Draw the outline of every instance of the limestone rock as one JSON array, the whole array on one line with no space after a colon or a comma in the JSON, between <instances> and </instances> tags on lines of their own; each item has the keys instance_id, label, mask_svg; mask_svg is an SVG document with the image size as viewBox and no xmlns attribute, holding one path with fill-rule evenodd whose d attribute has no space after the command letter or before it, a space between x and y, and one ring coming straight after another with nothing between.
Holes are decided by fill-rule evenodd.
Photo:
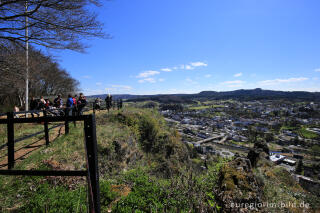
<instances>
[{"instance_id":1,"label":"limestone rock","mask_svg":"<svg viewBox=\"0 0 320 213\"><path fill-rule=\"evenodd\" d=\"M219 180L218 199L222 208L222 212L232 212L236 213L241 212L263 212L262 208L259 208L262 201L262 190L260 190L252 170L250 159L238 157L232 161L222 167L219 176Z\"/></svg>"}]
</instances>

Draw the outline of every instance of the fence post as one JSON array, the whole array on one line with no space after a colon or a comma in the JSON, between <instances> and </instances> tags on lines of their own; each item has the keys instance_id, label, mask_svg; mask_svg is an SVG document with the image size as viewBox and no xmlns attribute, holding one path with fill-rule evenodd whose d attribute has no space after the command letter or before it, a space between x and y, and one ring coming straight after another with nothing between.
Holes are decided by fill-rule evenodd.
<instances>
[{"instance_id":1,"label":"fence post","mask_svg":"<svg viewBox=\"0 0 320 213\"><path fill-rule=\"evenodd\" d=\"M92 105L93 112L95 115L95 104L93 102Z\"/></svg>"},{"instance_id":2,"label":"fence post","mask_svg":"<svg viewBox=\"0 0 320 213\"><path fill-rule=\"evenodd\" d=\"M97 148L96 131L95 116L93 115L88 115L88 117L84 121L85 141L85 145L87 157L88 173L88 182L89 204L89 212L101 213L100 212L100 200L99 177L98 165L97 152Z\"/></svg>"},{"instance_id":3,"label":"fence post","mask_svg":"<svg viewBox=\"0 0 320 213\"><path fill-rule=\"evenodd\" d=\"M8 169L12 169L14 166L14 123L13 118L14 120L14 113L12 112L8 112L7 115L7 136L8 144L7 142L8 150Z\"/></svg>"},{"instance_id":4,"label":"fence post","mask_svg":"<svg viewBox=\"0 0 320 213\"><path fill-rule=\"evenodd\" d=\"M76 106L73 106L72 111L72 115L74 118L77 114L76 109L77 111ZM75 128L76 126L76 121L73 121L74 125Z\"/></svg>"},{"instance_id":5,"label":"fence post","mask_svg":"<svg viewBox=\"0 0 320 213\"><path fill-rule=\"evenodd\" d=\"M65 108L65 134L68 134L69 132L69 121L68 123L69 109L67 108Z\"/></svg>"},{"instance_id":6,"label":"fence post","mask_svg":"<svg viewBox=\"0 0 320 213\"><path fill-rule=\"evenodd\" d=\"M45 137L47 147L49 144L49 131L48 126L48 122L45 118L44 125ZM47 116L47 114L46 110L43 110L44 117L46 118Z\"/></svg>"}]
</instances>

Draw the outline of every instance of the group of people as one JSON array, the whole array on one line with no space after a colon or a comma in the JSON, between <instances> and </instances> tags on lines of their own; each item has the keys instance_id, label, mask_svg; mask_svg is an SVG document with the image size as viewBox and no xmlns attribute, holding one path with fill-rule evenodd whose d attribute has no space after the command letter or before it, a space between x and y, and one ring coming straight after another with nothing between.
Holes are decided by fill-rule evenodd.
<instances>
[{"instance_id":1,"label":"group of people","mask_svg":"<svg viewBox=\"0 0 320 213\"><path fill-rule=\"evenodd\" d=\"M114 110L116 106L118 109L118 110L122 108L123 107L123 103L122 99L118 99L115 101L112 100L112 97L109 93L105 99L106 105L106 109L109 111L112 107ZM99 110L100 112L101 108L101 105L102 99L98 97L98 98L95 99L94 104L94 110Z\"/></svg>"},{"instance_id":2,"label":"group of people","mask_svg":"<svg viewBox=\"0 0 320 213\"><path fill-rule=\"evenodd\" d=\"M63 108L72 109L73 112L78 112L78 114L81 114L84 107L86 106L87 102L86 97L82 94L84 93L80 93L78 98L77 94L73 96L69 93L65 106L62 97L59 93L52 103L49 99L44 99L43 95L42 97L41 95L40 99L35 99L35 97L32 97L30 103L30 110L44 110L59 109Z\"/></svg>"}]
</instances>

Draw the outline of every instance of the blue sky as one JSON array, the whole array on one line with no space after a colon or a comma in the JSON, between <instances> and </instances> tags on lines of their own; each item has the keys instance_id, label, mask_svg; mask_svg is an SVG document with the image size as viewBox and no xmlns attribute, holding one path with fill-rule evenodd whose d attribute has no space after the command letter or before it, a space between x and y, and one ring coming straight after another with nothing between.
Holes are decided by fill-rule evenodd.
<instances>
[{"instance_id":1,"label":"blue sky","mask_svg":"<svg viewBox=\"0 0 320 213\"><path fill-rule=\"evenodd\" d=\"M225 91L229 90L257 88L280 90L293 90L320 91L320 15L319 11L320 1L316 0L133 0L114 0L105 2L103 7L94 9L105 26L105 31L113 36L113 39L93 39L86 41L90 46L85 54L68 51L60 51L55 53L62 67L66 69L72 76L80 81L82 90L87 94L100 94L108 92L115 94L124 94L194 93L205 90Z\"/></svg>"}]
</instances>

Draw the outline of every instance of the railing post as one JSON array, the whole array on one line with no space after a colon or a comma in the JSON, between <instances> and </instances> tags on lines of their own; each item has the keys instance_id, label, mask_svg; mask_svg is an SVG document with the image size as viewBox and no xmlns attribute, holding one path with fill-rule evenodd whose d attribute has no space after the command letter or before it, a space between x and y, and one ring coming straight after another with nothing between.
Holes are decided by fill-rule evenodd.
<instances>
[{"instance_id":1,"label":"railing post","mask_svg":"<svg viewBox=\"0 0 320 213\"><path fill-rule=\"evenodd\" d=\"M77 114L76 110L76 106L73 106L72 111L72 115L74 118ZM76 126L76 121L73 121L74 125L75 128Z\"/></svg>"},{"instance_id":2,"label":"railing post","mask_svg":"<svg viewBox=\"0 0 320 213\"><path fill-rule=\"evenodd\" d=\"M44 126L45 136L46 144L48 147L49 143L49 135L48 122L46 119L44 122ZM46 118L47 117L47 113L46 110L43 110L44 117Z\"/></svg>"},{"instance_id":3,"label":"railing post","mask_svg":"<svg viewBox=\"0 0 320 213\"><path fill-rule=\"evenodd\" d=\"M95 104L93 102L92 105L93 112L95 115Z\"/></svg>"},{"instance_id":4,"label":"railing post","mask_svg":"<svg viewBox=\"0 0 320 213\"><path fill-rule=\"evenodd\" d=\"M14 120L13 122L14 117L14 113L12 112L8 112L7 115L7 136L8 144L7 142L8 150L8 169L12 169L14 166Z\"/></svg>"},{"instance_id":5,"label":"railing post","mask_svg":"<svg viewBox=\"0 0 320 213\"><path fill-rule=\"evenodd\" d=\"M89 204L89 212L100 213L100 200L99 177L98 165L97 152L97 148L96 131L95 116L93 115L89 115L84 121L85 141L85 145L87 157L88 182Z\"/></svg>"},{"instance_id":6,"label":"railing post","mask_svg":"<svg viewBox=\"0 0 320 213\"><path fill-rule=\"evenodd\" d=\"M67 108L65 108L65 134L68 134L69 132L69 121L68 123L69 109Z\"/></svg>"}]
</instances>

